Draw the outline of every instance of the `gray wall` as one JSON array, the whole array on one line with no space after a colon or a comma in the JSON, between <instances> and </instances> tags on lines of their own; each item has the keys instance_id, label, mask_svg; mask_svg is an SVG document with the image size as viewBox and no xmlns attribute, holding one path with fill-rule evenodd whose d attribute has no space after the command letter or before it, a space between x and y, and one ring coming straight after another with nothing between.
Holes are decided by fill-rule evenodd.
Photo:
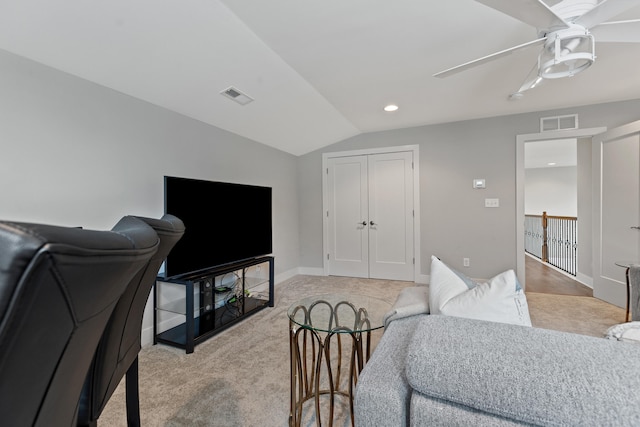
<instances>
[{"instance_id":1,"label":"gray wall","mask_svg":"<svg viewBox=\"0 0 640 427\"><path fill-rule=\"evenodd\" d=\"M269 186L273 187L273 233L277 275L299 267L297 164L296 157L211 126L5 52L0 51L0 136L2 143L0 158L0 218L109 230L125 214L159 217L164 213L163 176L168 175ZM251 209L251 200L224 201L226 209ZM236 238L252 238L237 230Z\"/></svg>"},{"instance_id":2,"label":"gray wall","mask_svg":"<svg viewBox=\"0 0 640 427\"><path fill-rule=\"evenodd\" d=\"M592 276L593 267L592 260L592 244L593 240L592 235L592 202L593 198L592 179L592 142L590 138L585 138L577 140L577 189L578 195L577 199L578 221L578 264L577 279L590 286L593 287Z\"/></svg>"},{"instance_id":3,"label":"gray wall","mask_svg":"<svg viewBox=\"0 0 640 427\"><path fill-rule=\"evenodd\" d=\"M360 135L298 158L191 119L10 54L0 51L0 135L3 150L0 159L0 218L53 223L102 229L109 228L124 214L159 216L163 213L162 175L171 175L272 186L274 190L274 252L276 256L276 274L299 268L318 269L322 267L322 222L321 155L325 152L415 144L420 145L422 274L429 275L429 256L434 254L473 277L487 277L516 265L515 230L516 189L515 182L515 135L539 132L539 117L578 113L581 128L618 126L640 118L640 100L411 128ZM482 201L488 197L500 199L500 209L485 209ZM473 178L486 178L487 190L472 190L471 185ZM462 269L462 257L471 258L471 267Z\"/></svg>"},{"instance_id":4,"label":"gray wall","mask_svg":"<svg viewBox=\"0 0 640 427\"><path fill-rule=\"evenodd\" d=\"M390 146L418 144L420 148L421 240L422 274L429 275L430 259L432 253L472 277L490 277L505 269L516 268L516 135L539 133L539 117L578 113L581 128L614 127L640 119L640 99L631 101L467 121L363 134L300 157L299 161L301 248L301 266L311 268L322 268L322 234L321 161L322 153ZM500 208L490 209L484 207L484 198L500 198ZM473 178L486 178L486 190L472 190ZM471 267L463 268L462 257L470 257Z\"/></svg>"}]
</instances>

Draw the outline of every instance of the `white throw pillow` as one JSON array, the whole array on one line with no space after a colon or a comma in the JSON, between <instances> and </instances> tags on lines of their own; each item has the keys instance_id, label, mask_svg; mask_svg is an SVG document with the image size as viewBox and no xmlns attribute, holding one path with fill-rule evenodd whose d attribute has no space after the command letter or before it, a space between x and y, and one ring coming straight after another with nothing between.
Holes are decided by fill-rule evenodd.
<instances>
[{"instance_id":1,"label":"white throw pillow","mask_svg":"<svg viewBox=\"0 0 640 427\"><path fill-rule=\"evenodd\" d=\"M468 280L463 280L467 277L456 271L451 269L436 257L432 255L431 262L431 266L429 290L430 314L440 314L441 308L452 298L476 286L475 282Z\"/></svg>"},{"instance_id":2,"label":"white throw pillow","mask_svg":"<svg viewBox=\"0 0 640 427\"><path fill-rule=\"evenodd\" d=\"M439 314L522 325L531 326L530 317L526 297L513 270L509 270L498 275L486 282L476 282L462 274L450 268L436 257L432 257L429 300L431 314Z\"/></svg>"},{"instance_id":3,"label":"white throw pillow","mask_svg":"<svg viewBox=\"0 0 640 427\"><path fill-rule=\"evenodd\" d=\"M625 323L616 325L611 327L607 330L605 334L605 338L614 340L634 342L640 344L640 321L633 321Z\"/></svg>"}]
</instances>

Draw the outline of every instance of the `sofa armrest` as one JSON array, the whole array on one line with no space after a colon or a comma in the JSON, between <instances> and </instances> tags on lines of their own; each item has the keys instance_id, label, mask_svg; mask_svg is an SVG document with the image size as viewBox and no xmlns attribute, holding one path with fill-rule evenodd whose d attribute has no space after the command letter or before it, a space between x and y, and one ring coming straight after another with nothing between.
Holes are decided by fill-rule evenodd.
<instances>
[{"instance_id":1,"label":"sofa armrest","mask_svg":"<svg viewBox=\"0 0 640 427\"><path fill-rule=\"evenodd\" d=\"M431 398L440 399L506 418L538 425L579 425L584 426L621 425L640 425L640 345L549 330L453 317L431 315L422 317L417 325L407 358L407 379L413 390Z\"/></svg>"},{"instance_id":2,"label":"sofa armrest","mask_svg":"<svg viewBox=\"0 0 640 427\"><path fill-rule=\"evenodd\" d=\"M392 321L421 314L429 314L429 288L426 286L411 286L401 290L392 307L384 316L383 321L386 328Z\"/></svg>"},{"instance_id":3,"label":"sofa armrest","mask_svg":"<svg viewBox=\"0 0 640 427\"><path fill-rule=\"evenodd\" d=\"M354 402L355 424L360 427L400 427L408 425L409 409L411 391L405 377L405 360L409 344L412 338L416 326L421 316L412 316L392 322L386 330L368 362L365 366L358 380Z\"/></svg>"}]
</instances>

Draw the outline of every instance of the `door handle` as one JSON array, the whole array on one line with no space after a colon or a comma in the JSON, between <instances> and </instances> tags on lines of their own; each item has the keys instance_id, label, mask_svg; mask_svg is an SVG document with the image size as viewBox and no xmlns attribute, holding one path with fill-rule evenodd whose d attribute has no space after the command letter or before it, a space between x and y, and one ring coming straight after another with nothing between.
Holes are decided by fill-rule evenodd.
<instances>
[{"instance_id":1,"label":"door handle","mask_svg":"<svg viewBox=\"0 0 640 427\"><path fill-rule=\"evenodd\" d=\"M370 221L370 226L376 226L377 224L372 221Z\"/></svg>"},{"instance_id":2,"label":"door handle","mask_svg":"<svg viewBox=\"0 0 640 427\"><path fill-rule=\"evenodd\" d=\"M629 228L634 229L640 230L640 226L632 226Z\"/></svg>"},{"instance_id":3,"label":"door handle","mask_svg":"<svg viewBox=\"0 0 640 427\"><path fill-rule=\"evenodd\" d=\"M362 221L361 223L357 223L360 225L365 226L367 225L366 221Z\"/></svg>"}]
</instances>

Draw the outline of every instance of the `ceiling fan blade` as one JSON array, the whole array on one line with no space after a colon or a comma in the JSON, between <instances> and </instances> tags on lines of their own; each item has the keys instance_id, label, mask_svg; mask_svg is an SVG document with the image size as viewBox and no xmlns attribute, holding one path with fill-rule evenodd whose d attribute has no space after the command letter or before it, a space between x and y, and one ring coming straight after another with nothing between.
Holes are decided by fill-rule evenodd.
<instances>
[{"instance_id":1,"label":"ceiling fan blade","mask_svg":"<svg viewBox=\"0 0 640 427\"><path fill-rule=\"evenodd\" d=\"M617 42L640 43L640 19L636 20L609 22L598 25L590 30L597 42Z\"/></svg>"},{"instance_id":2,"label":"ceiling fan blade","mask_svg":"<svg viewBox=\"0 0 640 427\"><path fill-rule=\"evenodd\" d=\"M481 58L471 61L465 63L434 74L433 77L443 78L455 74L502 57L512 53L517 50L543 43L547 39L544 37L526 43L503 50Z\"/></svg>"},{"instance_id":3,"label":"ceiling fan blade","mask_svg":"<svg viewBox=\"0 0 640 427\"><path fill-rule=\"evenodd\" d=\"M560 28L568 28L568 24L550 8L540 0L476 0L476 1L506 14L539 29Z\"/></svg>"},{"instance_id":4,"label":"ceiling fan blade","mask_svg":"<svg viewBox=\"0 0 640 427\"><path fill-rule=\"evenodd\" d=\"M575 23L589 29L610 19L638 5L638 0L603 0L603 1L577 19Z\"/></svg>"},{"instance_id":5,"label":"ceiling fan blade","mask_svg":"<svg viewBox=\"0 0 640 427\"><path fill-rule=\"evenodd\" d=\"M524 82L518 90L518 91L510 95L509 98L513 100L517 100L523 96L523 92L530 90L540 85L544 80L543 78L538 76L538 64L536 63L531 70L527 76Z\"/></svg>"}]
</instances>

